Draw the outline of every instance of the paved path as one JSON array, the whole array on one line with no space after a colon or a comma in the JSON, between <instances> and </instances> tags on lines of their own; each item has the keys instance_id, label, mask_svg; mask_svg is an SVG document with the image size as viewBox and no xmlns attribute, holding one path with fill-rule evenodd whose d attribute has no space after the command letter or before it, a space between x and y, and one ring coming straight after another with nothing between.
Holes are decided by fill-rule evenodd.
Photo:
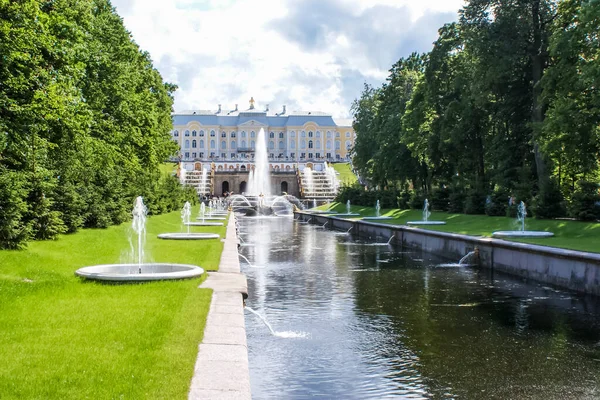
<instances>
[{"instance_id":1,"label":"paved path","mask_svg":"<svg viewBox=\"0 0 600 400\"><path fill-rule=\"evenodd\" d=\"M209 272L208 277L200 287L214 289L202 343L199 346L199 351L189 394L189 399L251 399L247 348L243 304L243 294L247 294L247 285L245 276L240 271L237 247L237 238L235 226L235 218L232 212L228 225L218 272Z\"/></svg>"}]
</instances>

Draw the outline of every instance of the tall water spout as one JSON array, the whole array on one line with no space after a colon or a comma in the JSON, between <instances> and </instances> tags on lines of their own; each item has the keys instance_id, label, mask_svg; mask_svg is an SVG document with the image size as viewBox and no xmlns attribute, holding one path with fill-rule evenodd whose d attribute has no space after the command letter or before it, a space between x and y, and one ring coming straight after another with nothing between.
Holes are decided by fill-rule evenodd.
<instances>
[{"instance_id":1,"label":"tall water spout","mask_svg":"<svg viewBox=\"0 0 600 400\"><path fill-rule=\"evenodd\" d=\"M132 227L138 236L138 246L137 250L138 266L138 271L141 275L141 267L143 259L144 251L145 231L146 233L145 226L147 211L147 209L143 202L143 198L140 196L138 196L135 201L134 207L132 211L133 219L132 223Z\"/></svg>"},{"instance_id":2,"label":"tall water spout","mask_svg":"<svg viewBox=\"0 0 600 400\"><path fill-rule=\"evenodd\" d=\"M347 214L350 214L351 212L351 205L350 200L347 200L346 204L346 208Z\"/></svg>"},{"instance_id":3,"label":"tall water spout","mask_svg":"<svg viewBox=\"0 0 600 400\"><path fill-rule=\"evenodd\" d=\"M205 216L206 212L206 206L204 202L202 202L200 206L200 214L202 218L202 222L204 223Z\"/></svg>"},{"instance_id":4,"label":"tall water spout","mask_svg":"<svg viewBox=\"0 0 600 400\"><path fill-rule=\"evenodd\" d=\"M200 186L202 193L202 194L206 194L210 192L209 188L207 188L208 184L207 168L205 166L202 170L201 181Z\"/></svg>"},{"instance_id":5,"label":"tall water spout","mask_svg":"<svg viewBox=\"0 0 600 400\"><path fill-rule=\"evenodd\" d=\"M189 233L190 227L189 223L190 223L191 210L191 206L189 202L186 201L183 208L181 212L181 216L184 226L187 226L187 233Z\"/></svg>"},{"instance_id":6,"label":"tall water spout","mask_svg":"<svg viewBox=\"0 0 600 400\"><path fill-rule=\"evenodd\" d=\"M255 195L263 194L265 196L269 196L271 193L271 184L267 148L267 143L265 131L262 127L257 136L255 155L255 166L253 178L250 187L251 191L250 194Z\"/></svg>"},{"instance_id":7,"label":"tall water spout","mask_svg":"<svg viewBox=\"0 0 600 400\"><path fill-rule=\"evenodd\" d=\"M424 203L423 214L423 221L428 221L428 219L431 214L431 213L429 210L430 206L429 205L428 199L425 199Z\"/></svg>"},{"instance_id":8,"label":"tall water spout","mask_svg":"<svg viewBox=\"0 0 600 400\"><path fill-rule=\"evenodd\" d=\"M379 217L380 215L380 209L381 209L380 205L380 201L378 200L377 199L375 208L376 212L376 217Z\"/></svg>"},{"instance_id":9,"label":"tall water spout","mask_svg":"<svg viewBox=\"0 0 600 400\"><path fill-rule=\"evenodd\" d=\"M517 219L519 223L520 221L521 227L521 232L525 231L525 219L527 214L525 202L521 201L517 208Z\"/></svg>"},{"instance_id":10,"label":"tall water spout","mask_svg":"<svg viewBox=\"0 0 600 400\"><path fill-rule=\"evenodd\" d=\"M183 185L185 185L186 181L186 171L184 167L183 163L180 163L179 168L180 168L179 170L180 176L179 174L180 183Z\"/></svg>"}]
</instances>

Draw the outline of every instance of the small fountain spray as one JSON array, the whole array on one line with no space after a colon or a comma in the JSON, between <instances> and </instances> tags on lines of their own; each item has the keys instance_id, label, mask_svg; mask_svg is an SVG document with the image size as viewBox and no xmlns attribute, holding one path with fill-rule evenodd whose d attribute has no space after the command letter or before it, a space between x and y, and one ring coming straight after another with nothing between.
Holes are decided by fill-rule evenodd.
<instances>
[{"instance_id":1,"label":"small fountain spray","mask_svg":"<svg viewBox=\"0 0 600 400\"><path fill-rule=\"evenodd\" d=\"M392 240L395 238L395 235L392 235L387 242L388 245L391 245Z\"/></svg>"},{"instance_id":2,"label":"small fountain spray","mask_svg":"<svg viewBox=\"0 0 600 400\"><path fill-rule=\"evenodd\" d=\"M138 260L138 273L142 274L142 269L141 269L144 253L143 249L145 240L145 232L146 234L145 225L146 221L147 209L143 202L143 198L141 196L137 196L134 207L132 211L133 219L132 223L132 227L138 236L138 246L137 250Z\"/></svg>"},{"instance_id":3,"label":"small fountain spray","mask_svg":"<svg viewBox=\"0 0 600 400\"><path fill-rule=\"evenodd\" d=\"M347 200L346 205L346 210L347 214L351 214L351 205L350 200Z\"/></svg>"},{"instance_id":4,"label":"small fountain spray","mask_svg":"<svg viewBox=\"0 0 600 400\"><path fill-rule=\"evenodd\" d=\"M428 222L428 219L431 214L430 210L429 212L430 207L429 204L428 199L425 199L424 203L423 212L423 220L424 222Z\"/></svg>"},{"instance_id":5,"label":"small fountain spray","mask_svg":"<svg viewBox=\"0 0 600 400\"><path fill-rule=\"evenodd\" d=\"M379 198L376 202L375 211L376 209L376 217L380 217L380 212L381 206L380 208L380 203Z\"/></svg>"},{"instance_id":6,"label":"small fountain spray","mask_svg":"<svg viewBox=\"0 0 600 400\"><path fill-rule=\"evenodd\" d=\"M522 201L518 204L517 211L517 220L521 225L520 231L523 232L525 231L525 219L527 215L526 204Z\"/></svg>"},{"instance_id":7,"label":"small fountain spray","mask_svg":"<svg viewBox=\"0 0 600 400\"><path fill-rule=\"evenodd\" d=\"M190 224L189 226L190 221L191 211L191 206L189 202L185 202L184 206L181 212L181 215L182 221L185 227L187 224L187 232L189 235L190 228Z\"/></svg>"},{"instance_id":8,"label":"small fountain spray","mask_svg":"<svg viewBox=\"0 0 600 400\"><path fill-rule=\"evenodd\" d=\"M206 211L206 206L204 202L202 202L200 206L200 215L202 218L202 222L204 223Z\"/></svg>"},{"instance_id":9,"label":"small fountain spray","mask_svg":"<svg viewBox=\"0 0 600 400\"><path fill-rule=\"evenodd\" d=\"M350 233L352 230L354 226L351 226L347 231L347 233Z\"/></svg>"}]
</instances>

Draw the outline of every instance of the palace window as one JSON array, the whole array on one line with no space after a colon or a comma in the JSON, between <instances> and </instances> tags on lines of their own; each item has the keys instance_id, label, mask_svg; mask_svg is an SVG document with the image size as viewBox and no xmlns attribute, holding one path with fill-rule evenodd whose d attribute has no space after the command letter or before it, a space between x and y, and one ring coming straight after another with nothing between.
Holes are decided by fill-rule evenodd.
<instances>
[{"instance_id":1,"label":"palace window","mask_svg":"<svg viewBox=\"0 0 600 400\"><path fill-rule=\"evenodd\" d=\"M327 150L331 150L332 148L332 143L331 141L327 141L326 146Z\"/></svg>"},{"instance_id":2,"label":"palace window","mask_svg":"<svg viewBox=\"0 0 600 400\"><path fill-rule=\"evenodd\" d=\"M222 141L221 144L221 149L226 149L226 141Z\"/></svg>"},{"instance_id":3,"label":"palace window","mask_svg":"<svg viewBox=\"0 0 600 400\"><path fill-rule=\"evenodd\" d=\"M290 143L290 149L295 149L295 142L293 141L291 142Z\"/></svg>"},{"instance_id":4,"label":"palace window","mask_svg":"<svg viewBox=\"0 0 600 400\"><path fill-rule=\"evenodd\" d=\"M336 154L336 159L339 160L340 160L341 156L340 158L340 154Z\"/></svg>"},{"instance_id":5,"label":"palace window","mask_svg":"<svg viewBox=\"0 0 600 400\"><path fill-rule=\"evenodd\" d=\"M346 136L348 139L351 135L350 132L346 132Z\"/></svg>"},{"instance_id":6,"label":"palace window","mask_svg":"<svg viewBox=\"0 0 600 400\"><path fill-rule=\"evenodd\" d=\"M313 132L311 131L308 132L308 137L311 138L313 137Z\"/></svg>"},{"instance_id":7,"label":"palace window","mask_svg":"<svg viewBox=\"0 0 600 400\"><path fill-rule=\"evenodd\" d=\"M338 140L336 140L335 143L335 148L336 150L340 150L341 146L341 142Z\"/></svg>"},{"instance_id":8,"label":"palace window","mask_svg":"<svg viewBox=\"0 0 600 400\"><path fill-rule=\"evenodd\" d=\"M274 149L275 147L274 141L269 141L269 149Z\"/></svg>"},{"instance_id":9,"label":"palace window","mask_svg":"<svg viewBox=\"0 0 600 400\"><path fill-rule=\"evenodd\" d=\"M251 138L255 138L256 135L254 131L251 131L250 136Z\"/></svg>"},{"instance_id":10,"label":"palace window","mask_svg":"<svg viewBox=\"0 0 600 400\"><path fill-rule=\"evenodd\" d=\"M308 148L311 149L313 148L313 141L311 140L309 140L308 144Z\"/></svg>"},{"instance_id":11,"label":"palace window","mask_svg":"<svg viewBox=\"0 0 600 400\"><path fill-rule=\"evenodd\" d=\"M346 148L349 150L351 147L351 143L348 139L345 143L346 144Z\"/></svg>"},{"instance_id":12,"label":"palace window","mask_svg":"<svg viewBox=\"0 0 600 400\"><path fill-rule=\"evenodd\" d=\"M316 149L320 149L321 147L321 142L317 140L316 142L316 146L315 144Z\"/></svg>"},{"instance_id":13,"label":"palace window","mask_svg":"<svg viewBox=\"0 0 600 400\"><path fill-rule=\"evenodd\" d=\"M204 137L205 136L205 132L202 130L200 130L199 135L200 137Z\"/></svg>"},{"instance_id":14,"label":"palace window","mask_svg":"<svg viewBox=\"0 0 600 400\"><path fill-rule=\"evenodd\" d=\"M189 159L190 157L190 153L188 152L186 152L184 156L186 158L184 159Z\"/></svg>"},{"instance_id":15,"label":"palace window","mask_svg":"<svg viewBox=\"0 0 600 400\"><path fill-rule=\"evenodd\" d=\"M270 159L274 158L274 154L273 153L269 153L269 157Z\"/></svg>"},{"instance_id":16,"label":"palace window","mask_svg":"<svg viewBox=\"0 0 600 400\"><path fill-rule=\"evenodd\" d=\"M244 131L241 132L241 137L244 138L246 138L246 132Z\"/></svg>"},{"instance_id":17,"label":"palace window","mask_svg":"<svg viewBox=\"0 0 600 400\"><path fill-rule=\"evenodd\" d=\"M340 137L340 133L338 132L336 132L336 136L335 134L336 138L338 138Z\"/></svg>"},{"instance_id":18,"label":"palace window","mask_svg":"<svg viewBox=\"0 0 600 400\"><path fill-rule=\"evenodd\" d=\"M306 148L306 140L304 139L301 140L301 145L299 146L303 149Z\"/></svg>"},{"instance_id":19,"label":"palace window","mask_svg":"<svg viewBox=\"0 0 600 400\"><path fill-rule=\"evenodd\" d=\"M199 153L199 158L202 158L200 159L204 158L204 153L202 152Z\"/></svg>"},{"instance_id":20,"label":"palace window","mask_svg":"<svg viewBox=\"0 0 600 400\"><path fill-rule=\"evenodd\" d=\"M235 149L236 147L236 143L235 141L231 141L230 146L231 149Z\"/></svg>"},{"instance_id":21,"label":"palace window","mask_svg":"<svg viewBox=\"0 0 600 400\"><path fill-rule=\"evenodd\" d=\"M279 138L282 139L284 138L284 133L283 132L279 132Z\"/></svg>"},{"instance_id":22,"label":"palace window","mask_svg":"<svg viewBox=\"0 0 600 400\"><path fill-rule=\"evenodd\" d=\"M216 135L214 130L211 130L210 135L211 137L215 137Z\"/></svg>"},{"instance_id":23,"label":"palace window","mask_svg":"<svg viewBox=\"0 0 600 400\"><path fill-rule=\"evenodd\" d=\"M226 153L221 153L221 157L222 159L226 159Z\"/></svg>"},{"instance_id":24,"label":"palace window","mask_svg":"<svg viewBox=\"0 0 600 400\"><path fill-rule=\"evenodd\" d=\"M192 132L192 137L196 137L197 136L197 132L198 131L194 130Z\"/></svg>"},{"instance_id":25,"label":"palace window","mask_svg":"<svg viewBox=\"0 0 600 400\"><path fill-rule=\"evenodd\" d=\"M246 142L247 141L243 140L241 142L241 147L244 148L246 147Z\"/></svg>"},{"instance_id":26,"label":"palace window","mask_svg":"<svg viewBox=\"0 0 600 400\"><path fill-rule=\"evenodd\" d=\"M302 137L306 137L306 132L304 131L302 131L300 135Z\"/></svg>"},{"instance_id":27,"label":"palace window","mask_svg":"<svg viewBox=\"0 0 600 400\"><path fill-rule=\"evenodd\" d=\"M331 157L331 153L327 153L326 156L327 159L330 159Z\"/></svg>"},{"instance_id":28,"label":"palace window","mask_svg":"<svg viewBox=\"0 0 600 400\"><path fill-rule=\"evenodd\" d=\"M321 156L320 153L315 153L315 157L318 159L322 157Z\"/></svg>"},{"instance_id":29,"label":"palace window","mask_svg":"<svg viewBox=\"0 0 600 400\"><path fill-rule=\"evenodd\" d=\"M197 153L195 152L192 153L192 157L193 159L197 158Z\"/></svg>"},{"instance_id":30,"label":"palace window","mask_svg":"<svg viewBox=\"0 0 600 400\"><path fill-rule=\"evenodd\" d=\"M215 156L215 152L211 152L210 154L210 158L214 158Z\"/></svg>"},{"instance_id":31,"label":"palace window","mask_svg":"<svg viewBox=\"0 0 600 400\"><path fill-rule=\"evenodd\" d=\"M188 130L185 131L185 136L188 137L190 136L190 131Z\"/></svg>"},{"instance_id":32,"label":"palace window","mask_svg":"<svg viewBox=\"0 0 600 400\"><path fill-rule=\"evenodd\" d=\"M251 141L251 146L249 146L253 149L255 149L255 141Z\"/></svg>"},{"instance_id":33,"label":"palace window","mask_svg":"<svg viewBox=\"0 0 600 400\"><path fill-rule=\"evenodd\" d=\"M290 156L292 159L295 158L295 153L290 153Z\"/></svg>"},{"instance_id":34,"label":"palace window","mask_svg":"<svg viewBox=\"0 0 600 400\"><path fill-rule=\"evenodd\" d=\"M192 140L192 148L196 148L197 146L197 142L194 138L194 140Z\"/></svg>"},{"instance_id":35,"label":"palace window","mask_svg":"<svg viewBox=\"0 0 600 400\"><path fill-rule=\"evenodd\" d=\"M188 148L190 148L190 142L189 140L185 140L185 146L186 150Z\"/></svg>"},{"instance_id":36,"label":"palace window","mask_svg":"<svg viewBox=\"0 0 600 400\"><path fill-rule=\"evenodd\" d=\"M236 157L236 153L230 153L231 159L235 159Z\"/></svg>"},{"instance_id":37,"label":"palace window","mask_svg":"<svg viewBox=\"0 0 600 400\"><path fill-rule=\"evenodd\" d=\"M318 131L316 133L316 138L320 138L321 137L321 133L322 132Z\"/></svg>"},{"instance_id":38,"label":"palace window","mask_svg":"<svg viewBox=\"0 0 600 400\"><path fill-rule=\"evenodd\" d=\"M215 149L216 147L216 145L215 140L211 140L210 143L210 147L211 149Z\"/></svg>"},{"instance_id":39,"label":"palace window","mask_svg":"<svg viewBox=\"0 0 600 400\"><path fill-rule=\"evenodd\" d=\"M199 143L199 147L202 148L204 148L204 140L202 139L200 139Z\"/></svg>"},{"instance_id":40,"label":"palace window","mask_svg":"<svg viewBox=\"0 0 600 400\"><path fill-rule=\"evenodd\" d=\"M275 136L274 132L270 132L269 134L269 138L274 138Z\"/></svg>"},{"instance_id":41,"label":"palace window","mask_svg":"<svg viewBox=\"0 0 600 400\"><path fill-rule=\"evenodd\" d=\"M331 131L327 131L327 134L326 135L328 139L332 138L332 134Z\"/></svg>"},{"instance_id":42,"label":"palace window","mask_svg":"<svg viewBox=\"0 0 600 400\"><path fill-rule=\"evenodd\" d=\"M306 158L306 153L301 153L300 159L301 158L302 159Z\"/></svg>"},{"instance_id":43,"label":"palace window","mask_svg":"<svg viewBox=\"0 0 600 400\"><path fill-rule=\"evenodd\" d=\"M279 144L279 149L281 150L285 149L285 143L282 141L280 141Z\"/></svg>"},{"instance_id":44,"label":"palace window","mask_svg":"<svg viewBox=\"0 0 600 400\"><path fill-rule=\"evenodd\" d=\"M295 131L291 131L290 133L290 137L293 138L295 138Z\"/></svg>"},{"instance_id":45,"label":"palace window","mask_svg":"<svg viewBox=\"0 0 600 400\"><path fill-rule=\"evenodd\" d=\"M224 131L222 131L221 136L222 138L226 138L227 136L226 132Z\"/></svg>"},{"instance_id":46,"label":"palace window","mask_svg":"<svg viewBox=\"0 0 600 400\"><path fill-rule=\"evenodd\" d=\"M231 138L235 138L236 136L236 132L234 131L232 131L230 135Z\"/></svg>"},{"instance_id":47,"label":"palace window","mask_svg":"<svg viewBox=\"0 0 600 400\"><path fill-rule=\"evenodd\" d=\"M309 153L308 156L309 159L312 159L313 157L313 153Z\"/></svg>"}]
</instances>

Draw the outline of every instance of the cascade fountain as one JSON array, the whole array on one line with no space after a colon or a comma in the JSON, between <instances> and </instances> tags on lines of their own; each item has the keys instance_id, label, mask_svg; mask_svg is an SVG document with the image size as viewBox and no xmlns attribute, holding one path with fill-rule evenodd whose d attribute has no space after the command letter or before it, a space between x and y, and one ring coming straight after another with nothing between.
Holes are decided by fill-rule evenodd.
<instances>
[{"instance_id":1,"label":"cascade fountain","mask_svg":"<svg viewBox=\"0 0 600 400\"><path fill-rule=\"evenodd\" d=\"M525 230L525 220L527 213L525 202L521 201L517 208L517 222L520 226L520 230L506 231L496 231L492 233L492 237L499 238L543 238L555 236L552 232L540 231L529 231Z\"/></svg>"},{"instance_id":2,"label":"cascade fountain","mask_svg":"<svg viewBox=\"0 0 600 400\"><path fill-rule=\"evenodd\" d=\"M77 270L75 274L81 277L94 280L113 281L142 281L176 279L190 278L202 275L204 270L198 266L183 264L161 263L144 263L144 246L146 234L146 216L147 210L144 204L141 196L136 198L132 213L133 217L132 228L137 236L137 249L134 249L134 257L137 262L130 264L109 264L84 267Z\"/></svg>"},{"instance_id":3,"label":"cascade fountain","mask_svg":"<svg viewBox=\"0 0 600 400\"><path fill-rule=\"evenodd\" d=\"M162 233L157 236L161 239L182 240L192 240L213 239L217 239L221 236L215 233L190 233L190 227L192 224L190 223L191 211L191 206L189 202L186 202L182 210L181 214L182 222L183 226L187 228L187 232L183 233Z\"/></svg>"},{"instance_id":4,"label":"cascade fountain","mask_svg":"<svg viewBox=\"0 0 600 400\"><path fill-rule=\"evenodd\" d=\"M430 221L429 218L430 214L431 216L429 201L428 203L428 199L425 199L424 204L423 211L422 216L423 214L423 219L420 221L408 221L407 224L410 225L444 225L447 223L443 221Z\"/></svg>"},{"instance_id":5,"label":"cascade fountain","mask_svg":"<svg viewBox=\"0 0 600 400\"><path fill-rule=\"evenodd\" d=\"M202 171L201 180L200 185L202 193L207 194L205 193L210 193L210 188L208 188L208 177L207 168L203 166Z\"/></svg>"},{"instance_id":6,"label":"cascade fountain","mask_svg":"<svg viewBox=\"0 0 600 400\"><path fill-rule=\"evenodd\" d=\"M199 215L196 219L202 221L200 222L188 222L184 224L188 226L222 226L225 224L222 222L208 222L204 220L207 219L216 219L214 218L206 218L206 206L204 202L201 202L199 210ZM220 219L222 218L217 218Z\"/></svg>"},{"instance_id":7,"label":"cascade fountain","mask_svg":"<svg viewBox=\"0 0 600 400\"><path fill-rule=\"evenodd\" d=\"M380 209L381 209L379 199L378 201L377 199L375 208L376 212L376 216L364 217L361 219L366 220L389 220L394 218L387 216L380 216Z\"/></svg>"}]
</instances>

